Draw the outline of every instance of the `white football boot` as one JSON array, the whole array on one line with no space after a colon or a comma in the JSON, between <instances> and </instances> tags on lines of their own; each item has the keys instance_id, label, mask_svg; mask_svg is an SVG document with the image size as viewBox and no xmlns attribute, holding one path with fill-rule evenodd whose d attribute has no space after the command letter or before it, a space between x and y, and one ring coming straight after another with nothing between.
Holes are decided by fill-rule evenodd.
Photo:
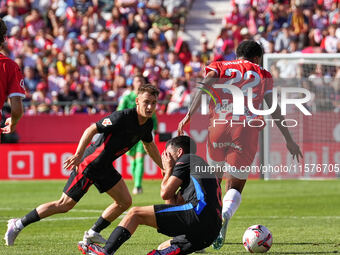
<instances>
[{"instance_id":1,"label":"white football boot","mask_svg":"<svg viewBox=\"0 0 340 255\"><path fill-rule=\"evenodd\" d=\"M10 219L8 222L7 226L7 230L5 234L4 239L6 243L7 246L13 246L16 238L20 232L21 231L15 224L18 219L14 218L16 219Z\"/></svg>"},{"instance_id":2,"label":"white football boot","mask_svg":"<svg viewBox=\"0 0 340 255\"><path fill-rule=\"evenodd\" d=\"M92 231L85 231L83 238L83 243L88 244L95 243L99 243L103 244L106 243L107 240L102 237L99 233Z\"/></svg>"}]
</instances>

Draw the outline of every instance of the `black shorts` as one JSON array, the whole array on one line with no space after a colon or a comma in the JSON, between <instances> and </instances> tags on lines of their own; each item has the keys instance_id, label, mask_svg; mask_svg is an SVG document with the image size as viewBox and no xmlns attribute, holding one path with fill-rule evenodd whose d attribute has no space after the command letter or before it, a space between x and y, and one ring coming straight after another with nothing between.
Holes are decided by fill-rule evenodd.
<instances>
[{"instance_id":1,"label":"black shorts","mask_svg":"<svg viewBox=\"0 0 340 255\"><path fill-rule=\"evenodd\" d=\"M94 184L100 193L105 192L109 190L119 182L122 178L118 171L112 167L113 168L106 168L105 170L101 169L102 170L96 169L85 169L88 171L77 171L73 170L64 188L63 192L77 202L83 197L88 190L91 185Z\"/></svg>"},{"instance_id":2,"label":"black shorts","mask_svg":"<svg viewBox=\"0 0 340 255\"><path fill-rule=\"evenodd\" d=\"M187 204L179 206L173 205L161 205L154 205L156 219L158 230L158 232L175 238L170 243L178 245L181 249L181 254L188 254L207 247L216 239L220 230L220 225L212 224L213 220L211 218L201 217L197 215L191 204ZM214 215L210 216L214 218Z\"/></svg>"}]
</instances>

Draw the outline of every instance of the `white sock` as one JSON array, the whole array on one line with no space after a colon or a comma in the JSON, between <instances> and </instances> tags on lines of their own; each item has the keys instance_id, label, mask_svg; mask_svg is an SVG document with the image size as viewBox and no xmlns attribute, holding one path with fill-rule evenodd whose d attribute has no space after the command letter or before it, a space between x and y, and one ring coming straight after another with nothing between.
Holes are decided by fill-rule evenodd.
<instances>
[{"instance_id":1,"label":"white sock","mask_svg":"<svg viewBox=\"0 0 340 255\"><path fill-rule=\"evenodd\" d=\"M16 221L15 224L18 229L22 230L24 227L22 223L21 219L20 219Z\"/></svg>"},{"instance_id":2,"label":"white sock","mask_svg":"<svg viewBox=\"0 0 340 255\"><path fill-rule=\"evenodd\" d=\"M241 202L241 193L235 189L229 189L225 195L223 199L223 204L222 213L223 217L227 217L229 219L232 217L238 208Z\"/></svg>"}]
</instances>

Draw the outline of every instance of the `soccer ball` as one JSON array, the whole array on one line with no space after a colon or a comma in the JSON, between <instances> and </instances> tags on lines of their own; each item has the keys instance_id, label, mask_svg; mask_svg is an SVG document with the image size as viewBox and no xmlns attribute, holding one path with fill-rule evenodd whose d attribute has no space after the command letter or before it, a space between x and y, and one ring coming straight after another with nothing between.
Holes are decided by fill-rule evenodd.
<instances>
[{"instance_id":1,"label":"soccer ball","mask_svg":"<svg viewBox=\"0 0 340 255\"><path fill-rule=\"evenodd\" d=\"M246 250L250 252L251 253L262 253L266 252L271 248L272 244L272 235L271 233L265 226L261 225L253 225L248 228L245 232L243 236L243 244Z\"/></svg>"}]
</instances>

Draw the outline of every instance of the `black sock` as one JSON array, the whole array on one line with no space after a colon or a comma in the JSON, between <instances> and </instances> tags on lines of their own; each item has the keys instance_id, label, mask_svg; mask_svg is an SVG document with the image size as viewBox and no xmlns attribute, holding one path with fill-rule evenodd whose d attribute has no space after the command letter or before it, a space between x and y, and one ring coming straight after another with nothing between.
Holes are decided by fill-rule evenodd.
<instances>
[{"instance_id":1,"label":"black sock","mask_svg":"<svg viewBox=\"0 0 340 255\"><path fill-rule=\"evenodd\" d=\"M119 226L114 229L106 243L104 248L108 254L112 254L114 252L126 241L131 237L131 234L126 228Z\"/></svg>"},{"instance_id":2,"label":"black sock","mask_svg":"<svg viewBox=\"0 0 340 255\"><path fill-rule=\"evenodd\" d=\"M93 225L92 230L98 233L100 233L100 232L111 224L111 222L110 222L105 219L101 217L99 217L96 223Z\"/></svg>"},{"instance_id":3,"label":"black sock","mask_svg":"<svg viewBox=\"0 0 340 255\"><path fill-rule=\"evenodd\" d=\"M34 209L22 218L21 217L21 221L24 227L25 227L30 224L36 222L40 220L40 218L36 210L37 209Z\"/></svg>"}]
</instances>

